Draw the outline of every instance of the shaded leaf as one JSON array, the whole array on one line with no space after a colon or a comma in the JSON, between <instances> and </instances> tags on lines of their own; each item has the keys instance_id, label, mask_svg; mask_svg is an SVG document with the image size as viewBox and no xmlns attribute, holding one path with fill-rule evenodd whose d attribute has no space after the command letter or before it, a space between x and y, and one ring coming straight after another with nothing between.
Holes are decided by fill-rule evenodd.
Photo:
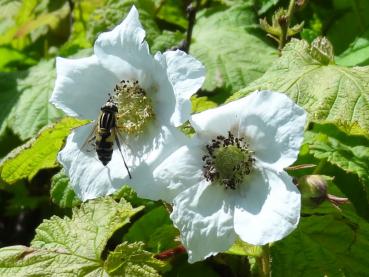
<instances>
[{"instance_id":1,"label":"shaded leaf","mask_svg":"<svg viewBox=\"0 0 369 277\"><path fill-rule=\"evenodd\" d=\"M309 153L319 160L324 161L322 168L319 173L334 176L335 178L334 182L349 198L357 210L359 214L369 220L369 179L368 175L369 169L369 138L366 134L359 131L357 127L341 126L340 127L330 123L311 123L305 135L304 143L307 145Z\"/></svg>"},{"instance_id":2,"label":"shaded leaf","mask_svg":"<svg viewBox=\"0 0 369 277\"><path fill-rule=\"evenodd\" d=\"M257 19L251 5L246 4L242 5L235 5L228 9L209 9L199 14L193 33L193 41L190 48L190 53L204 63L207 71L206 79L202 89L212 91L216 88L225 88L229 91L233 92L239 90L250 82L261 76L277 56L276 50L265 42L263 38L264 34L258 29Z\"/></svg>"},{"instance_id":3,"label":"shaded leaf","mask_svg":"<svg viewBox=\"0 0 369 277\"><path fill-rule=\"evenodd\" d=\"M51 181L51 187L50 192L51 200L60 207L63 208L68 208L76 206L80 204L81 202L76 195L74 191L69 185L69 179L67 175L65 173L63 169L58 173L58 174L54 175Z\"/></svg>"},{"instance_id":4,"label":"shaded leaf","mask_svg":"<svg viewBox=\"0 0 369 277\"><path fill-rule=\"evenodd\" d=\"M281 276L285 277L292 276L365 276L369 265L367 257L367 250L369 246L369 224L359 220L353 216L352 219L345 216L335 215L326 215L316 216L312 215L307 217L302 218L298 227L292 234L283 240L275 243L271 248L273 262L272 267L273 276Z\"/></svg>"},{"instance_id":5,"label":"shaded leaf","mask_svg":"<svg viewBox=\"0 0 369 277\"><path fill-rule=\"evenodd\" d=\"M124 237L124 239L130 242L141 241L145 242L146 246L149 251L157 253L176 246L179 244L174 240L179 234L177 229L173 227L173 225L169 217L168 211L162 206L154 209L144 215L133 224L127 233ZM148 225L151 228L147 228Z\"/></svg>"}]
</instances>

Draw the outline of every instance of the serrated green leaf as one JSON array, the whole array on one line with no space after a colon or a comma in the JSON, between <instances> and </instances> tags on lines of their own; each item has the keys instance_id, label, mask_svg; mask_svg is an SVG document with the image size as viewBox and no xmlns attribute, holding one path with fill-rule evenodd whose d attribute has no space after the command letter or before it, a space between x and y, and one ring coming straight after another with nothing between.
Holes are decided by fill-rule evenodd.
<instances>
[{"instance_id":1,"label":"serrated green leaf","mask_svg":"<svg viewBox=\"0 0 369 277\"><path fill-rule=\"evenodd\" d=\"M27 76L23 79L17 79L17 86L16 91L22 92L16 104L11 111L6 124L23 140L30 138L34 135L44 126L62 117L63 113L48 102L54 87L55 71L54 61L49 61L47 62L41 62L37 65L33 67L27 72Z\"/></svg>"},{"instance_id":2,"label":"serrated green leaf","mask_svg":"<svg viewBox=\"0 0 369 277\"><path fill-rule=\"evenodd\" d=\"M15 149L3 159L0 165L0 175L2 180L9 184L12 184L19 180L24 179L31 180L41 169L53 168L57 167L56 157L64 142L64 140L69 134L71 129L79 126L85 123L85 121L69 118L65 118L57 124L47 127L40 131L39 135L25 144Z\"/></svg>"},{"instance_id":3,"label":"serrated green leaf","mask_svg":"<svg viewBox=\"0 0 369 277\"><path fill-rule=\"evenodd\" d=\"M157 270L164 270L167 266L165 263L153 258L153 254L142 249L144 244L142 242L138 242L131 244L129 244L126 242L117 246L115 250L108 255L104 268L108 272L110 276L116 276L149 277L153 277L160 276Z\"/></svg>"},{"instance_id":4,"label":"serrated green leaf","mask_svg":"<svg viewBox=\"0 0 369 277\"><path fill-rule=\"evenodd\" d=\"M282 57L275 61L268 71L260 78L234 95L232 99L240 98L253 91L267 89L275 91L285 92L289 96L299 105L306 109L311 119L316 120L328 120L337 122L341 121L350 124L358 123L364 130L369 130L369 67L359 67L349 68L332 64L324 65L312 57L309 44L305 41L301 41L294 39L284 48Z\"/></svg>"},{"instance_id":5,"label":"serrated green leaf","mask_svg":"<svg viewBox=\"0 0 369 277\"><path fill-rule=\"evenodd\" d=\"M179 234L177 229L173 227L173 225L169 217L168 211L162 206L154 209L144 215L133 224L127 233L124 237L124 239L130 242L141 241L145 242L147 249L153 252L157 253L167 249L172 248L179 244L174 240ZM148 225L151 228L147 228Z\"/></svg>"},{"instance_id":6,"label":"serrated green leaf","mask_svg":"<svg viewBox=\"0 0 369 277\"><path fill-rule=\"evenodd\" d=\"M45 220L36 230L36 235L30 247L20 246L5 247L0 249L0 275L5 276L105 276L108 274L104 269L103 260L101 260L101 255L109 239L117 229L127 224L132 216L142 209L142 207L134 209L127 203L123 199L119 204L110 198L102 198L84 204L78 209L74 209L72 218L61 218L54 216L49 220ZM132 261L136 260L132 257Z\"/></svg>"},{"instance_id":7,"label":"serrated green leaf","mask_svg":"<svg viewBox=\"0 0 369 277\"><path fill-rule=\"evenodd\" d=\"M67 175L65 173L63 169L58 173L58 174L54 175L51 181L51 185L50 192L51 200L60 207L63 208L69 208L74 207L80 204L81 202L76 195L74 191L69 185L69 179Z\"/></svg>"},{"instance_id":8,"label":"serrated green leaf","mask_svg":"<svg viewBox=\"0 0 369 277\"><path fill-rule=\"evenodd\" d=\"M349 198L357 210L359 214L369 220L369 179L368 175L369 169L369 139L365 133L360 133L355 126L353 129L344 126L340 127L330 123L311 123L308 129L305 133L305 138L304 142L308 147L309 153L323 162L319 174L326 174L335 177L334 182Z\"/></svg>"},{"instance_id":9,"label":"serrated green leaf","mask_svg":"<svg viewBox=\"0 0 369 277\"><path fill-rule=\"evenodd\" d=\"M193 41L190 48L190 53L204 63L207 71L206 78L203 89L208 91L212 91L216 88L224 88L228 91L234 92L240 89L263 74L277 56L276 50L265 42L264 36L258 28L257 19L254 13L252 6L248 4L236 5L228 9L209 9L199 14L193 33Z\"/></svg>"},{"instance_id":10,"label":"serrated green leaf","mask_svg":"<svg viewBox=\"0 0 369 277\"><path fill-rule=\"evenodd\" d=\"M369 227L368 223L358 220L354 215L352 219L345 216L333 215L324 215L316 216L312 215L301 219L298 228L289 236L283 240L275 243L271 248L272 258L272 268L273 276L281 276L285 277L294 276L366 276L369 265L367 257L367 249L369 249Z\"/></svg>"}]
</instances>

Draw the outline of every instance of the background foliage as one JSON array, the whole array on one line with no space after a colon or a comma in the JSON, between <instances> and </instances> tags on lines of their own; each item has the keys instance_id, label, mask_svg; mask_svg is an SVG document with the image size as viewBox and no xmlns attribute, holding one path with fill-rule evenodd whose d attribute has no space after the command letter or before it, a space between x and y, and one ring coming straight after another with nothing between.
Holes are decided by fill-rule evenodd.
<instances>
[{"instance_id":1,"label":"background foliage","mask_svg":"<svg viewBox=\"0 0 369 277\"><path fill-rule=\"evenodd\" d=\"M188 21L185 10L190 0L140 0L134 1L112 0L0 0L0 257L0 276L56 276L95 275L124 276L248 276L257 274L260 249L235 244L227 253L190 265L177 237L179 232L174 228L162 203L140 199L127 186L112 196L82 204L68 185L68 180L55 159L71 129L84 123L67 117L48 102L55 80L55 57L80 57L89 55L94 41L100 32L110 29L122 21L133 3L138 7L152 53L163 51L179 44L185 37ZM246 95L257 89L269 89L284 92L309 112L309 122L297 164L312 164L316 167L288 172L297 178L307 174L319 174L332 177L328 187L328 193L349 198L350 203L336 208L328 200L319 205L313 202L309 195L304 195L302 218L298 229L285 239L271 245L272 276L366 276L369 269L369 138L369 3L365 0L324 0L296 1L300 6L294 13L292 25L304 22L303 29L279 53L277 44L260 27L258 20L265 17L270 23L273 14L280 7L288 8L288 0L202 0L197 2L199 8L189 52L204 63L207 69L206 80L202 88L192 99L194 112L198 112ZM154 258L155 254L172 249L164 261ZM328 39L324 46L315 39L322 35Z\"/></svg>"}]
</instances>

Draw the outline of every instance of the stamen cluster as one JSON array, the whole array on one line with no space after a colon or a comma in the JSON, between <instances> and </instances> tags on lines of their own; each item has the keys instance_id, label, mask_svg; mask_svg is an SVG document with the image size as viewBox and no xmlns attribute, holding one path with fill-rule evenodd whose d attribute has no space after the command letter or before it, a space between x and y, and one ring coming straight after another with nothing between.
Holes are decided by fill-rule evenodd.
<instances>
[{"instance_id":1,"label":"stamen cluster","mask_svg":"<svg viewBox=\"0 0 369 277\"><path fill-rule=\"evenodd\" d=\"M155 116L151 99L147 96L145 90L141 88L138 81L122 80L114 89L114 100L116 103L118 108L117 119L117 126L120 131L124 134L138 134L142 133L147 125Z\"/></svg>"},{"instance_id":2,"label":"stamen cluster","mask_svg":"<svg viewBox=\"0 0 369 277\"><path fill-rule=\"evenodd\" d=\"M208 154L203 156L202 159L205 163L203 167L204 171L204 176L208 182L209 181L222 184L227 189L229 188L233 190L244 180L244 177L250 174L254 160L252 156L252 151L249 150L249 145L245 142L243 137L239 138L234 136L231 132L228 132L228 137L219 135L208 144L206 146Z\"/></svg>"}]
</instances>

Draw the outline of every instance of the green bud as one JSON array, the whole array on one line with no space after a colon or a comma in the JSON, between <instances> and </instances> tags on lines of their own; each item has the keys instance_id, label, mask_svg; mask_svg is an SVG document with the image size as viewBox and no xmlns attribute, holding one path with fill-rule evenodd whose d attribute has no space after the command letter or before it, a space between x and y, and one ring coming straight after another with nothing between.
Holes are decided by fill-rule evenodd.
<instances>
[{"instance_id":1,"label":"green bud","mask_svg":"<svg viewBox=\"0 0 369 277\"><path fill-rule=\"evenodd\" d=\"M316 207L320 205L323 201L327 199L327 181L331 181L332 179L331 177L320 175L307 175L300 177L297 181L297 185L301 193L303 205L306 205L312 207Z\"/></svg>"}]
</instances>

